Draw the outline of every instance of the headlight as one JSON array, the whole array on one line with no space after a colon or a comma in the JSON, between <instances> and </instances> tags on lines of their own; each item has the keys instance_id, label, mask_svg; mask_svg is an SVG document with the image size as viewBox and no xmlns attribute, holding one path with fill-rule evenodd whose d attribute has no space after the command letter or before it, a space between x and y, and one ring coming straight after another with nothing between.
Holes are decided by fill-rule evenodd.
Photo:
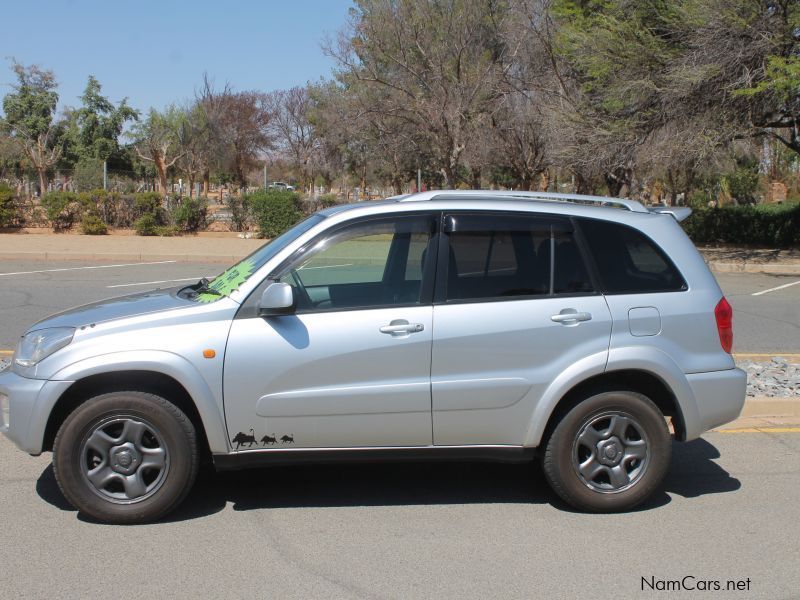
<instances>
[{"instance_id":1,"label":"headlight","mask_svg":"<svg viewBox=\"0 0 800 600\"><path fill-rule=\"evenodd\" d=\"M58 350L68 345L72 340L75 330L74 328L49 328L32 331L28 333L21 338L14 354L14 360L17 365L24 368L32 367Z\"/></svg>"}]
</instances>

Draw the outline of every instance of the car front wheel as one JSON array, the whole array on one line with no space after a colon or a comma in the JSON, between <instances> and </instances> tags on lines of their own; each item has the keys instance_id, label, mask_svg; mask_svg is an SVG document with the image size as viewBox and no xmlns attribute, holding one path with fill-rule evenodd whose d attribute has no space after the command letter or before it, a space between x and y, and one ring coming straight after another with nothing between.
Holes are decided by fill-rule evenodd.
<instances>
[{"instance_id":1,"label":"car front wheel","mask_svg":"<svg viewBox=\"0 0 800 600\"><path fill-rule=\"evenodd\" d=\"M106 393L88 400L71 413L59 429L54 444L53 466L57 482L66 499L80 511L100 521L121 524L148 522L159 518L175 508L191 489L198 469L198 457L195 430L191 422L179 408L160 396L136 391Z\"/></svg>"},{"instance_id":2,"label":"car front wheel","mask_svg":"<svg viewBox=\"0 0 800 600\"><path fill-rule=\"evenodd\" d=\"M612 391L594 395L575 405L559 421L548 440L542 458L544 472L554 491L572 507L592 512L611 512L629 510L649 497L662 481L669 464L671 452L671 438L663 415L650 399L641 394L627 391Z\"/></svg>"}]
</instances>

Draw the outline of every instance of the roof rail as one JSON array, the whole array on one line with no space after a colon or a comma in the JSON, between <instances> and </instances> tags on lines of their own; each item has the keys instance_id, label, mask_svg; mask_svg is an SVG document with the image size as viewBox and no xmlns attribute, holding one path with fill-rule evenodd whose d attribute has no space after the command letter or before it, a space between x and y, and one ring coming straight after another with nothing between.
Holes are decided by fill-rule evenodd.
<instances>
[{"instance_id":1,"label":"roof rail","mask_svg":"<svg viewBox=\"0 0 800 600\"><path fill-rule=\"evenodd\" d=\"M633 212L649 212L647 208L637 201L628 199L575 194L554 193L530 191L482 190L434 190L415 194L396 196L388 199L400 202L408 202L425 201L450 197L461 198L468 196L484 198L489 197L513 199L522 199L549 202L568 202L573 203L606 206L614 206L623 208Z\"/></svg>"}]
</instances>

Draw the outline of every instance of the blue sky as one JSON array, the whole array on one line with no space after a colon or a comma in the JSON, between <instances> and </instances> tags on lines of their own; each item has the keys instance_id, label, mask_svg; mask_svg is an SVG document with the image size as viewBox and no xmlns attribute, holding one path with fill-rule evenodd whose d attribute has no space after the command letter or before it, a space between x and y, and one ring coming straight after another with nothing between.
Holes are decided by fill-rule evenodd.
<instances>
[{"instance_id":1,"label":"blue sky","mask_svg":"<svg viewBox=\"0 0 800 600\"><path fill-rule=\"evenodd\" d=\"M226 81L237 91L283 89L330 76L333 61L322 54L321 43L326 35L333 38L346 21L351 0L232 0L211 2L206 0L113 0L104 2L88 0L15 0L5 6L0 41L0 96L5 95L14 78L9 66L11 57L26 65L34 63L54 71L59 84L60 106L77 106L88 76L93 74L102 85L104 94L116 103L125 96L136 109L162 108L172 102L191 99L206 71L220 88Z\"/></svg>"}]
</instances>

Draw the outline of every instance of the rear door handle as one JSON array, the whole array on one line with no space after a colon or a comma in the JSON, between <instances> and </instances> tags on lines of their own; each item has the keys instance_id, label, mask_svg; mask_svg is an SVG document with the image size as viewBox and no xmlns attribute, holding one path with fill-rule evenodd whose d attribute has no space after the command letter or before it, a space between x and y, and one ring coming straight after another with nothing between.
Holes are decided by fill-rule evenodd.
<instances>
[{"instance_id":1,"label":"rear door handle","mask_svg":"<svg viewBox=\"0 0 800 600\"><path fill-rule=\"evenodd\" d=\"M406 335L423 331L424 329L424 325L420 323L409 323L408 321L401 319L394 320L388 325L381 326L379 329L380 333L389 334L395 336Z\"/></svg>"},{"instance_id":2,"label":"rear door handle","mask_svg":"<svg viewBox=\"0 0 800 600\"><path fill-rule=\"evenodd\" d=\"M574 309L563 309L559 314L550 316L552 321L568 325L590 320L592 319L591 313L585 312L578 312Z\"/></svg>"}]
</instances>

